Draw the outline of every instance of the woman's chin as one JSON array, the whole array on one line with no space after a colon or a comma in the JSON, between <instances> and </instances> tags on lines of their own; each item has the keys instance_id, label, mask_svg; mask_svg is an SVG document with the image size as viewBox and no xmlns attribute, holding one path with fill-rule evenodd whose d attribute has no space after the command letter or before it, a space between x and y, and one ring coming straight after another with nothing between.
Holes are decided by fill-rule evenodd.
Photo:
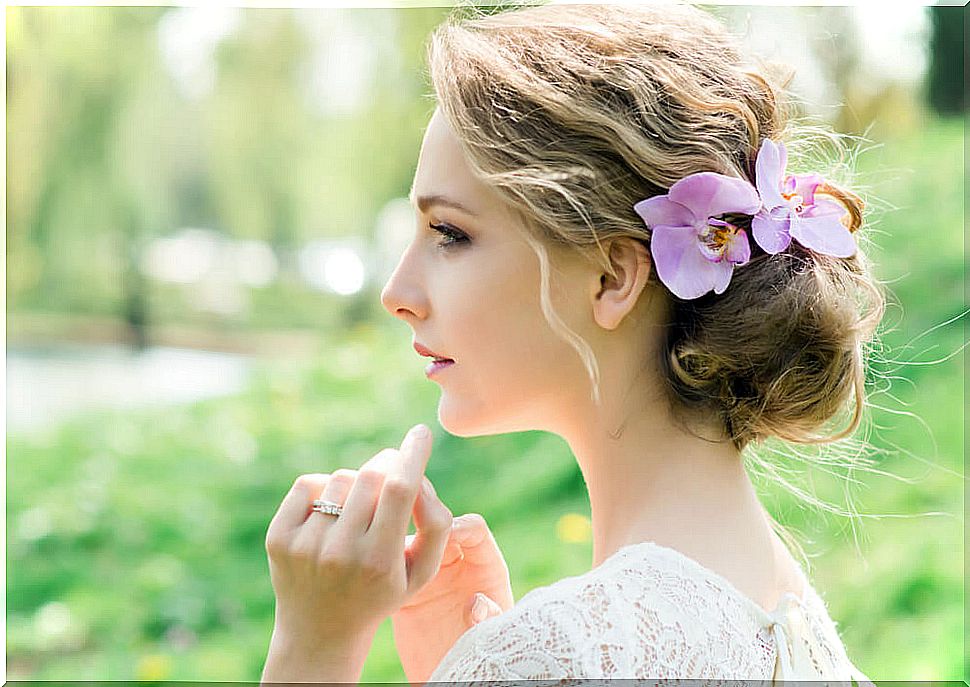
<instances>
[{"instance_id":1,"label":"woman's chin","mask_svg":"<svg viewBox=\"0 0 970 687\"><path fill-rule=\"evenodd\" d=\"M480 427L476 423L468 422L468 418L459 418L446 413L442 413L439 405L438 421L441 427L451 435L464 438L479 436L483 434Z\"/></svg>"},{"instance_id":2,"label":"woman's chin","mask_svg":"<svg viewBox=\"0 0 970 687\"><path fill-rule=\"evenodd\" d=\"M442 428L450 434L458 437L467 438L512 432L517 430L503 426L505 423L497 422L495 418L487 418L485 412L474 412L469 408L457 408L443 396L439 401L438 408L438 421Z\"/></svg>"}]
</instances>

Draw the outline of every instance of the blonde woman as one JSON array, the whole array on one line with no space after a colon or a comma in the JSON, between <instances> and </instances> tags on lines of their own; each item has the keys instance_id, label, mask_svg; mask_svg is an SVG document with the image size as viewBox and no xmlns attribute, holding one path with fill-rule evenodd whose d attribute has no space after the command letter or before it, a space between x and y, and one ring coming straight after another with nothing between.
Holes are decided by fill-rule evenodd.
<instances>
[{"instance_id":1,"label":"blonde woman","mask_svg":"<svg viewBox=\"0 0 970 687\"><path fill-rule=\"evenodd\" d=\"M788 170L788 146L798 141L777 75L753 62L718 21L691 5L605 6L554 5L445 22L433 35L428 55L438 106L428 123L412 187L417 230L381 295L387 311L410 325L417 353L433 359L426 373L441 389L437 420L458 437L544 429L564 437L579 464L589 491L593 530L593 568L513 600L506 563L483 518L472 513L455 519L423 475L432 447L426 426L411 431L399 449L381 451L358 470L302 476L286 497L266 536L278 612L263 681L356 681L378 625L390 615L404 671L412 683L578 678L867 679L851 662L825 606L762 506L745 469L746 447L772 436L804 444L842 438L857 429L864 401L865 347L882 316L883 298L861 251L862 201L813 170ZM848 406L855 410L849 427L831 437L820 431ZM412 515L417 534L405 536Z\"/></svg>"}]
</instances>

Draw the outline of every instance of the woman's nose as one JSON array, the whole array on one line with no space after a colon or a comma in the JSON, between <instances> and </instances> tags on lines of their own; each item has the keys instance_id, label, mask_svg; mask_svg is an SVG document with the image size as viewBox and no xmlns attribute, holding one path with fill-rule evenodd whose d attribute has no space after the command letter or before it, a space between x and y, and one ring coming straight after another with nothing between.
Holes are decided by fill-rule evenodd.
<instances>
[{"instance_id":1,"label":"woman's nose","mask_svg":"<svg viewBox=\"0 0 970 687\"><path fill-rule=\"evenodd\" d=\"M406 320L410 318L423 318L426 311L425 299L413 275L409 274L405 260L406 252L383 288L381 294L381 302L383 306L391 315Z\"/></svg>"}]
</instances>

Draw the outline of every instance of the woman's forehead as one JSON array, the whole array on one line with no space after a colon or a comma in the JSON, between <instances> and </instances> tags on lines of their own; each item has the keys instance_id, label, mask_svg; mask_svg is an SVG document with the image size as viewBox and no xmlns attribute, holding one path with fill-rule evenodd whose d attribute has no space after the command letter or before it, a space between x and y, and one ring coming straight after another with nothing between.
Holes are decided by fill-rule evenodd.
<instances>
[{"instance_id":1,"label":"woman's forehead","mask_svg":"<svg viewBox=\"0 0 970 687\"><path fill-rule=\"evenodd\" d=\"M423 211L427 205L433 202L460 210L472 216L483 215L502 203L500 197L483 182L474 175L450 126L440 110L436 110L426 130L412 186L410 197L413 204Z\"/></svg>"},{"instance_id":2,"label":"woman's forehead","mask_svg":"<svg viewBox=\"0 0 970 687\"><path fill-rule=\"evenodd\" d=\"M413 187L416 196L431 195L455 195L443 193L448 185L456 185L466 177L472 176L461 150L458 142L445 118L437 110L427 127L422 144Z\"/></svg>"}]
</instances>

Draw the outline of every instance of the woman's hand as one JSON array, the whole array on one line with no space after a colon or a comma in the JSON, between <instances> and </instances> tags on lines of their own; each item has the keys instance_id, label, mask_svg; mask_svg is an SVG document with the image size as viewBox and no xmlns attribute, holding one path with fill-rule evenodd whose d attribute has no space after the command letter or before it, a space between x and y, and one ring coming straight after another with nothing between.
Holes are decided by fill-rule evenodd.
<instances>
[{"instance_id":1,"label":"woman's hand","mask_svg":"<svg viewBox=\"0 0 970 687\"><path fill-rule=\"evenodd\" d=\"M277 604L272 646L286 647L286 654L321 655L359 659L361 645L369 645L381 621L413 597L437 572L451 531L452 513L436 498L415 522L417 533L406 558L405 543L410 517L423 483L431 485L423 476L431 451L431 432L420 433L420 426L409 431L399 450L385 449L366 462L357 473L340 469L332 475L304 475L297 479L270 524L265 542ZM345 506L340 517L312 511L312 501L319 497Z\"/></svg>"},{"instance_id":2,"label":"woman's hand","mask_svg":"<svg viewBox=\"0 0 970 687\"><path fill-rule=\"evenodd\" d=\"M391 616L395 642L404 671L410 683L424 683L460 636L477 622L510 609L514 603L507 565L484 518L477 514L465 514L455 519L437 575ZM485 597L479 606L485 613L477 618L473 614L476 598L479 594Z\"/></svg>"}]
</instances>

